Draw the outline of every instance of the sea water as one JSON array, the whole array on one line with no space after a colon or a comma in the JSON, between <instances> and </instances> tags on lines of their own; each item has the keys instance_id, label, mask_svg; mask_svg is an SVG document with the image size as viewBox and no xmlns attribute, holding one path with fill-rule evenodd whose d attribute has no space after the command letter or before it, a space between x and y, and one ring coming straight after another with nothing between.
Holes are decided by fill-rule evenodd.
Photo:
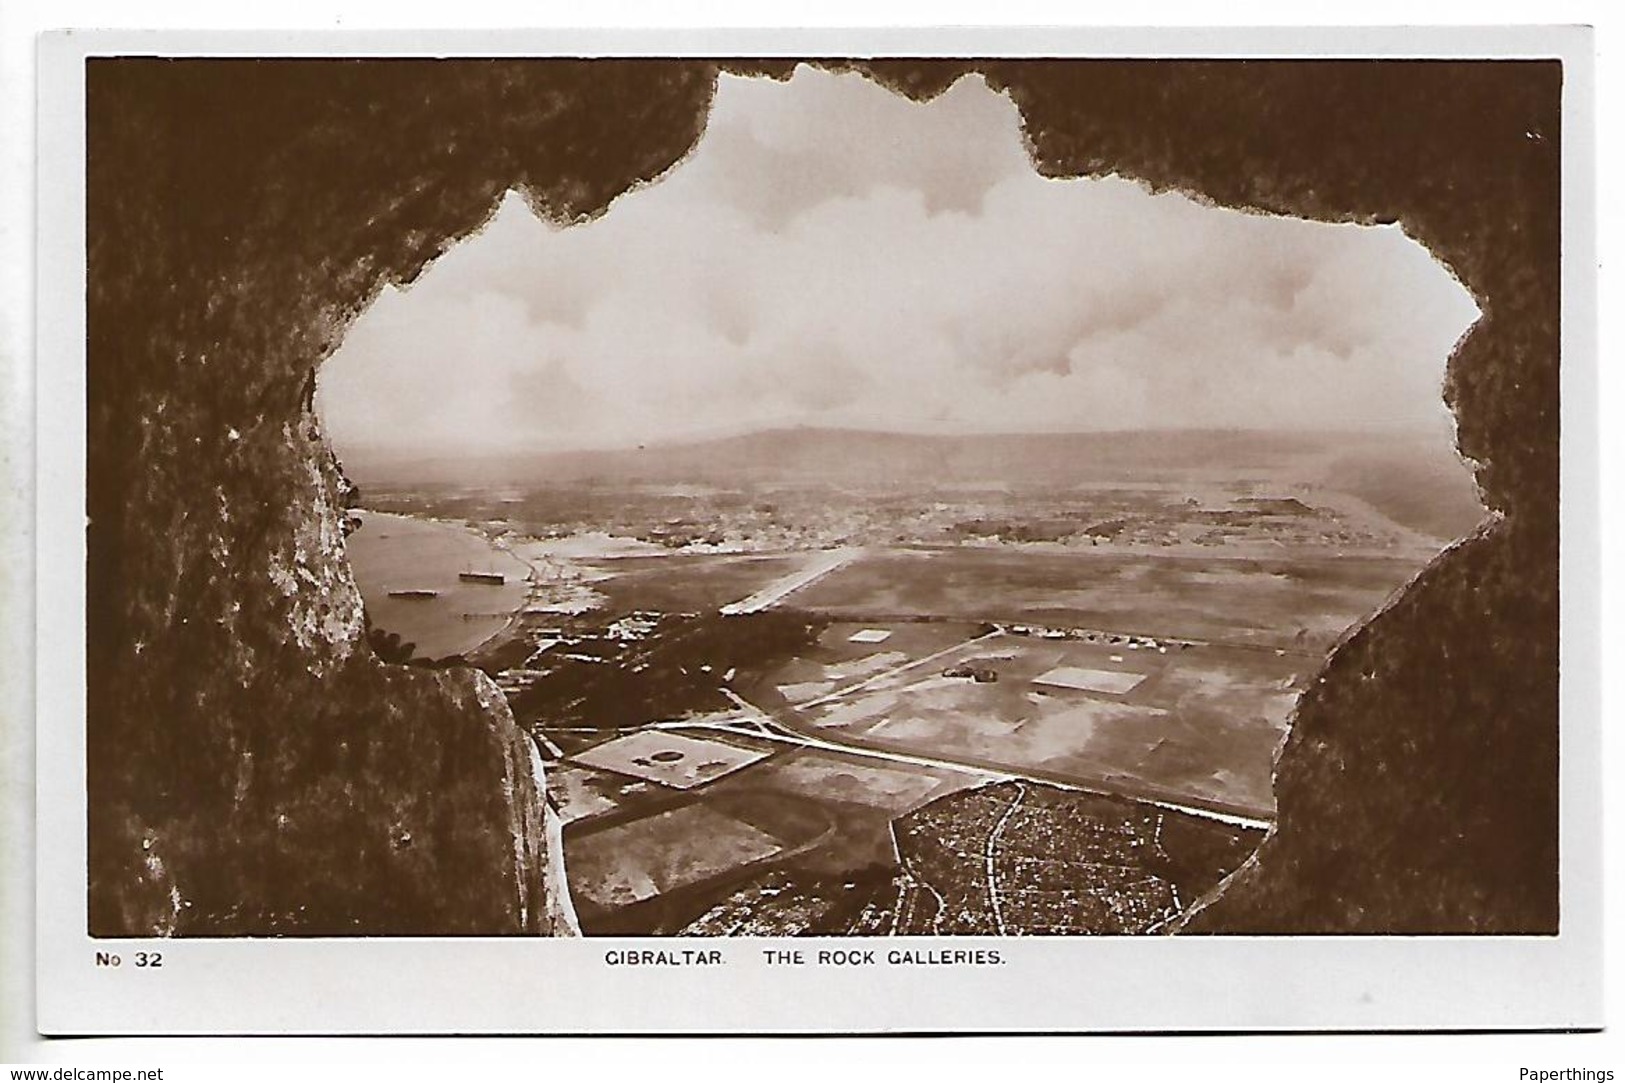
<instances>
[{"instance_id":1,"label":"sea water","mask_svg":"<svg viewBox=\"0 0 1625 1083\"><path fill-rule=\"evenodd\" d=\"M513 554L492 544L483 534L460 524L386 513L366 511L362 526L346 539L347 553L373 627L398 634L404 642L415 643L414 655L434 659L472 651L502 629L526 599L529 567ZM460 572L502 573L507 581L501 585L461 581ZM434 597L406 598L390 596L391 590L430 590L438 592Z\"/></svg>"}]
</instances>

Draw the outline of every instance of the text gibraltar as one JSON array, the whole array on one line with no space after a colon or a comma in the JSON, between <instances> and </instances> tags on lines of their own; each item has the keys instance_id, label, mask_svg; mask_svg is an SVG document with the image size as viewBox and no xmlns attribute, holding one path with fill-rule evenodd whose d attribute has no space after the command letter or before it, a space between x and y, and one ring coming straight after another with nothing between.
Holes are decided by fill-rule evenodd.
<instances>
[{"instance_id":1,"label":"text gibraltar","mask_svg":"<svg viewBox=\"0 0 1625 1083\"><path fill-rule=\"evenodd\" d=\"M724 961L720 949L651 950L647 949L613 949L604 954L605 963L612 966L664 966L721 965Z\"/></svg>"}]
</instances>

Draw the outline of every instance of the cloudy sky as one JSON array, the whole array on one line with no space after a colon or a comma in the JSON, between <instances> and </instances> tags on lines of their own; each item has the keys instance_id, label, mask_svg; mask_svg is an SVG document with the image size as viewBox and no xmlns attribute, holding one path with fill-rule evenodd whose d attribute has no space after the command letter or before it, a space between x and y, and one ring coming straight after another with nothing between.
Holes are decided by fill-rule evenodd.
<instances>
[{"instance_id":1,"label":"cloudy sky","mask_svg":"<svg viewBox=\"0 0 1625 1083\"><path fill-rule=\"evenodd\" d=\"M860 78L801 69L788 84L722 77L706 134L692 155L658 183L620 197L598 221L562 229L543 224L511 193L487 228L446 255L405 291L389 290L360 318L320 374L321 410L337 447L415 453L629 445L798 424L936 432L1218 427L1314 429L1448 423L1439 393L1447 353L1477 313L1465 290L1398 229L1321 225L1205 207L1177 194L1152 195L1121 179L1045 181L1026 164L1014 105L971 76L928 105L913 104Z\"/></svg>"}]
</instances>

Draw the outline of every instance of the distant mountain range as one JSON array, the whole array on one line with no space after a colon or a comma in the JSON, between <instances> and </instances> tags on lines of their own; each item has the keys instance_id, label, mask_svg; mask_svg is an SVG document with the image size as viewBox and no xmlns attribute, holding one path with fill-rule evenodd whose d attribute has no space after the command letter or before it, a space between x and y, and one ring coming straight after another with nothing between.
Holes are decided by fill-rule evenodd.
<instances>
[{"instance_id":1,"label":"distant mountain range","mask_svg":"<svg viewBox=\"0 0 1625 1083\"><path fill-rule=\"evenodd\" d=\"M721 438L624 449L385 459L356 450L345 461L355 480L529 484L597 482L731 485L777 481L805 483L1058 482L1072 478L1129 477L1195 470L1273 470L1372 442L1373 437L1245 431L1172 430L1099 433L929 435L820 428L783 428Z\"/></svg>"},{"instance_id":2,"label":"distant mountain range","mask_svg":"<svg viewBox=\"0 0 1625 1083\"><path fill-rule=\"evenodd\" d=\"M769 484L918 487L967 484L1042 485L1149 481L1187 477L1320 483L1362 497L1398 520L1452 538L1475 524L1483 514L1469 473L1443 435L1413 431L1329 433L1228 430L1159 430L1075 433L932 435L815 428L782 428L720 438L627 449L420 457L383 456L352 448L343 462L350 477L362 486L446 485L532 488L581 485L695 485L729 487Z\"/></svg>"}]
</instances>

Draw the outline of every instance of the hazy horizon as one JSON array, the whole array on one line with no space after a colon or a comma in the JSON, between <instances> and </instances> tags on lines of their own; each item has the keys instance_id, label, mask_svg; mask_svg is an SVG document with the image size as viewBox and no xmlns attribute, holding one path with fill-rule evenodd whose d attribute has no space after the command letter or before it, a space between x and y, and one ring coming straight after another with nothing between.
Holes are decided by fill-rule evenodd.
<instances>
[{"instance_id":1,"label":"hazy horizon","mask_svg":"<svg viewBox=\"0 0 1625 1083\"><path fill-rule=\"evenodd\" d=\"M320 411L341 457L536 454L686 443L791 427L937 435L1236 429L1249 431L1410 430L1439 433L1446 450L1452 423L1440 393L1446 357L1478 312L1464 288L1399 228L1333 225L1218 209L1112 177L1063 181L1040 178L1026 160L1016 107L972 75L929 103L915 104L861 78L802 68L786 83L721 76L707 131L691 155L657 182L622 195L600 219L563 228L543 223L511 192L485 229L447 253L406 290L389 289L360 317L319 376Z\"/></svg>"},{"instance_id":2,"label":"hazy horizon","mask_svg":"<svg viewBox=\"0 0 1625 1083\"><path fill-rule=\"evenodd\" d=\"M789 423L747 428L674 433L641 443L570 444L544 443L483 448L405 446L391 441L374 444L348 442L340 457L395 463L452 458L465 459L540 458L570 455L700 447L709 444L786 434L849 434L855 437L921 437L945 440L1019 438L1030 439L1082 437L1185 436L1277 437L1323 443L1395 437L1428 440L1441 436L1441 424L1432 419L1424 422L1405 421L1337 429L1314 428L1148 427L1128 429L1012 430L976 430L954 431Z\"/></svg>"}]
</instances>

